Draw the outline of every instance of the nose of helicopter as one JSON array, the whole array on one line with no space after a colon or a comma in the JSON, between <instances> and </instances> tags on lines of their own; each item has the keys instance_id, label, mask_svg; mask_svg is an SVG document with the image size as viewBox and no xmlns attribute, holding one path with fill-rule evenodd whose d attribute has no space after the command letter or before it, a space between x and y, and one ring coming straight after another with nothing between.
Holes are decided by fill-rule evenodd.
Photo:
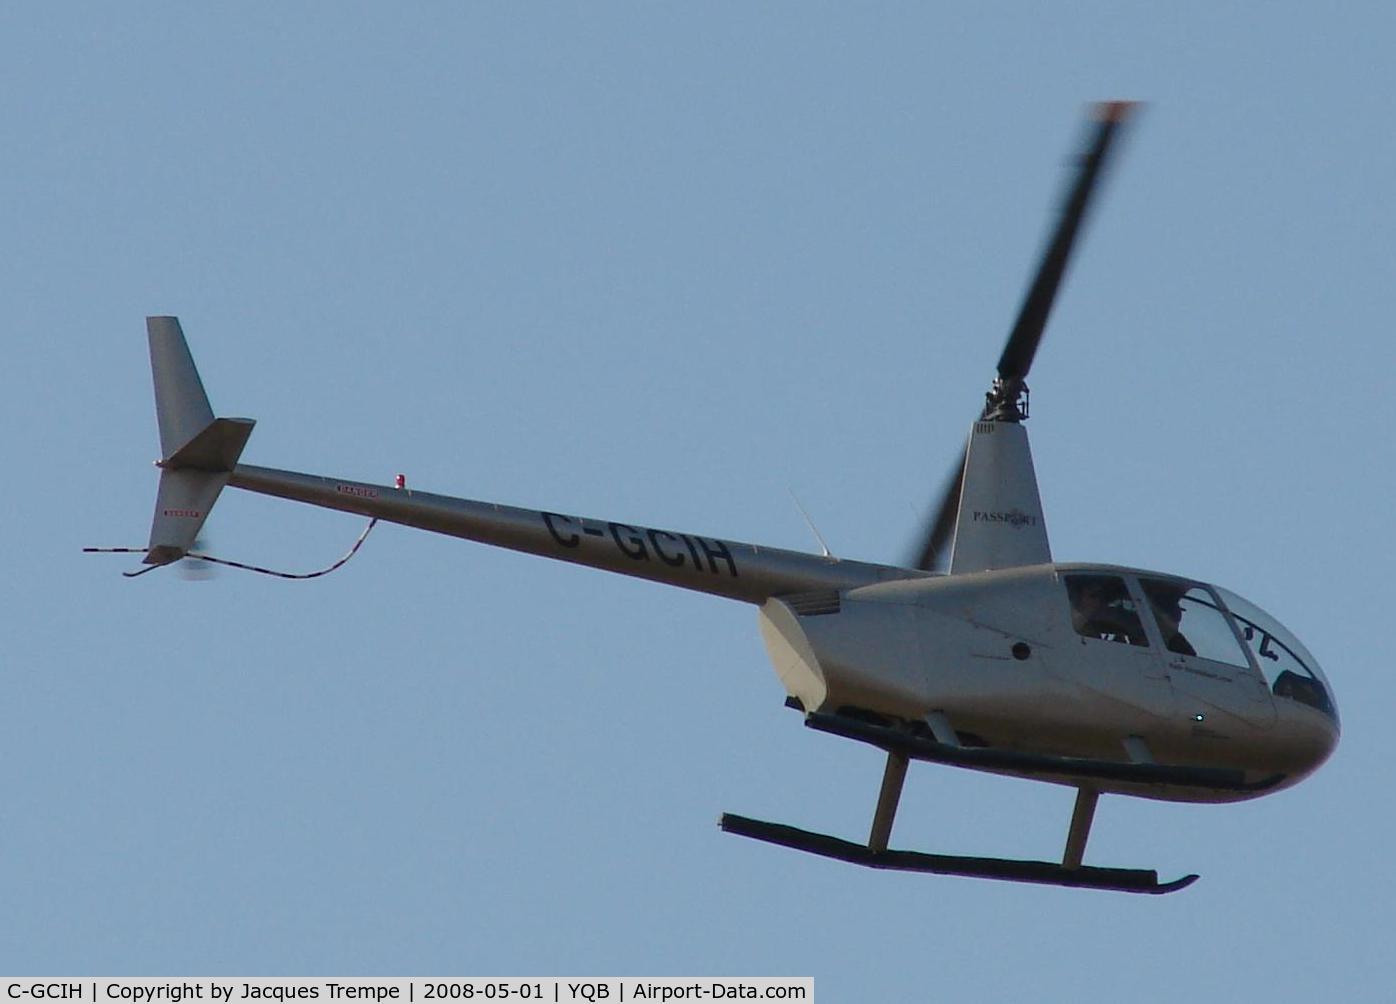
<instances>
[{"instance_id":1,"label":"nose of helicopter","mask_svg":"<svg viewBox=\"0 0 1396 1004\"><path fill-rule=\"evenodd\" d=\"M1293 783L1315 771L1331 756L1339 741L1341 730L1336 710L1330 705L1321 711L1307 704L1281 698L1275 701L1277 716L1275 735L1283 742L1285 757Z\"/></svg>"}]
</instances>

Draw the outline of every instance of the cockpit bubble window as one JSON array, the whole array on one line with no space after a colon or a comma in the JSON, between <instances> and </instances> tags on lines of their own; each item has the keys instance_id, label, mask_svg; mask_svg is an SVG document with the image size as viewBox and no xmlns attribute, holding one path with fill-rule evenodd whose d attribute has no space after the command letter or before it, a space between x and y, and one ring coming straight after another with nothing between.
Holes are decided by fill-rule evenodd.
<instances>
[{"instance_id":1,"label":"cockpit bubble window","mask_svg":"<svg viewBox=\"0 0 1396 1004\"><path fill-rule=\"evenodd\" d=\"M1331 716L1335 713L1326 682L1314 658L1298 640L1272 617L1248 601L1226 590L1218 589L1235 620L1242 636L1252 651L1268 685L1276 697L1286 698L1311 706Z\"/></svg>"},{"instance_id":2,"label":"cockpit bubble window","mask_svg":"<svg viewBox=\"0 0 1396 1004\"><path fill-rule=\"evenodd\" d=\"M1153 610L1165 647L1176 654L1201 658L1249 669L1250 662L1245 651L1238 642L1224 613L1211 593L1203 586L1174 581L1146 578L1139 580Z\"/></svg>"},{"instance_id":3,"label":"cockpit bubble window","mask_svg":"<svg viewBox=\"0 0 1396 1004\"><path fill-rule=\"evenodd\" d=\"M1148 642L1135 604L1129 593L1124 580L1118 576L1093 574L1073 574L1063 576L1070 602L1073 628L1083 637L1139 646L1147 646Z\"/></svg>"}]
</instances>

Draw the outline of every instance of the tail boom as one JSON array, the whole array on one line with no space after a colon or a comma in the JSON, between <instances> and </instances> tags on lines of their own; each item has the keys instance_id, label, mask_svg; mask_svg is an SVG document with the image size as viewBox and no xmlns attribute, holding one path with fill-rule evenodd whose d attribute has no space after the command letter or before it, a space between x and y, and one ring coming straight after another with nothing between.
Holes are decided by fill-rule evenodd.
<instances>
[{"instance_id":1,"label":"tail boom","mask_svg":"<svg viewBox=\"0 0 1396 1004\"><path fill-rule=\"evenodd\" d=\"M826 590L843 590L895 578L920 577L927 573L722 540L713 537L470 500L358 482L239 464L227 481L232 487L366 516L434 532L761 605L769 596Z\"/></svg>"},{"instance_id":2,"label":"tail boom","mask_svg":"<svg viewBox=\"0 0 1396 1004\"><path fill-rule=\"evenodd\" d=\"M177 317L148 317L147 324L161 446L161 477L145 564L158 566L180 559L187 553L224 486L376 518L425 530L757 604L773 596L841 591L888 580L926 576L925 572L739 543L706 536L457 498L237 463L254 425L251 419L215 418Z\"/></svg>"}]
</instances>

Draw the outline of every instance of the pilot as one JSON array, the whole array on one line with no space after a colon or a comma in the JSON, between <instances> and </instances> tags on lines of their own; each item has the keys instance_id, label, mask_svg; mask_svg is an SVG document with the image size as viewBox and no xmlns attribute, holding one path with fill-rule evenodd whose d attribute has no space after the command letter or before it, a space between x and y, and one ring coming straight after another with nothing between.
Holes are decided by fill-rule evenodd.
<instances>
[{"instance_id":1,"label":"pilot","mask_svg":"<svg viewBox=\"0 0 1396 1004\"><path fill-rule=\"evenodd\" d=\"M1197 652L1180 630L1181 622L1184 613L1181 603L1185 590L1153 583L1148 592L1165 645L1168 650L1183 655L1196 656Z\"/></svg>"}]
</instances>

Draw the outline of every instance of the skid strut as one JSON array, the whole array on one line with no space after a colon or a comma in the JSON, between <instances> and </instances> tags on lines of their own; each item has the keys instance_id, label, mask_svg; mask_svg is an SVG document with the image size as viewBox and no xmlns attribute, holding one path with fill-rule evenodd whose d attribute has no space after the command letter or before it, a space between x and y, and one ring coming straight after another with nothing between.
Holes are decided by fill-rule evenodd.
<instances>
[{"instance_id":1,"label":"skid strut","mask_svg":"<svg viewBox=\"0 0 1396 1004\"><path fill-rule=\"evenodd\" d=\"M1062 867L1066 869L1077 869L1081 867L1085 848L1099 795L1094 789L1082 787L1078 791L1063 858Z\"/></svg>"},{"instance_id":2,"label":"skid strut","mask_svg":"<svg viewBox=\"0 0 1396 1004\"><path fill-rule=\"evenodd\" d=\"M878 801L873 820L868 843L869 849L875 853L886 852L909 762L908 757L900 753L889 752Z\"/></svg>"}]
</instances>

